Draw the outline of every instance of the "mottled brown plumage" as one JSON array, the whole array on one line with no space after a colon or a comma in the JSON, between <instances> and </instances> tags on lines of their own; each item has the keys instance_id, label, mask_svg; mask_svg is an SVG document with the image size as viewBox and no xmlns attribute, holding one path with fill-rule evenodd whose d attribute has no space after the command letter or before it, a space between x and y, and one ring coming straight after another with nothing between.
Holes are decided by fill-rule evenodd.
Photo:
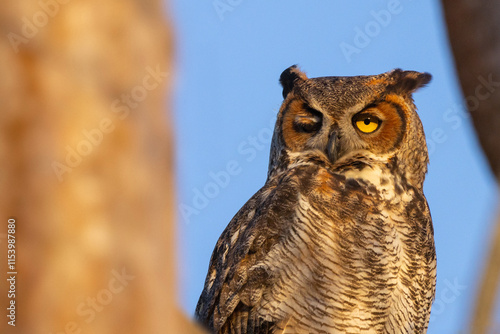
<instances>
[{"instance_id":1,"label":"mottled brown plumage","mask_svg":"<svg viewBox=\"0 0 500 334\"><path fill-rule=\"evenodd\" d=\"M422 189L428 161L424 132L411 97L412 92L430 81L430 74L397 70L374 76L308 78L293 65L281 74L284 101L278 115L271 150L268 178L265 185L241 208L222 234L214 250L204 288L196 309L196 317L213 333L425 333L435 292L436 261L431 216Z\"/></svg>"}]
</instances>

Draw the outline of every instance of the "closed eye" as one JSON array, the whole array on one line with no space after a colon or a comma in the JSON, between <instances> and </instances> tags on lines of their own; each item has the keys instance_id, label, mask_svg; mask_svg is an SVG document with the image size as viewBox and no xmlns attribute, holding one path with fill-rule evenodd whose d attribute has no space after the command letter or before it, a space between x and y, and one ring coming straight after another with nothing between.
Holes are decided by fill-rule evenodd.
<instances>
[{"instance_id":1,"label":"closed eye","mask_svg":"<svg viewBox=\"0 0 500 334\"><path fill-rule=\"evenodd\" d=\"M322 125L323 115L318 111L305 105L304 106L304 114L300 115L296 115L293 123L294 129L298 132L312 133L320 130Z\"/></svg>"}]
</instances>

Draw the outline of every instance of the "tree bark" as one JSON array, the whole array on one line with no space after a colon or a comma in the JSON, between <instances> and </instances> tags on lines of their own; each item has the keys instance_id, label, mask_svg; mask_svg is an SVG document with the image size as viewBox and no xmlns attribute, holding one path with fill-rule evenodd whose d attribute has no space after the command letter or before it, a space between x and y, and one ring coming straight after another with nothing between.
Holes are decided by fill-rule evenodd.
<instances>
[{"instance_id":1,"label":"tree bark","mask_svg":"<svg viewBox=\"0 0 500 334\"><path fill-rule=\"evenodd\" d=\"M500 2L495 1L443 0L443 6L451 45L462 89L477 135L497 181L500 180L500 64L500 21L497 17L500 13ZM475 304L475 308L470 327L471 333L487 333L492 324L492 316L498 291L500 279L500 215L497 221L490 248L484 267L484 271Z\"/></svg>"},{"instance_id":2,"label":"tree bark","mask_svg":"<svg viewBox=\"0 0 500 334\"><path fill-rule=\"evenodd\" d=\"M0 99L2 106L0 114L0 220L0 240L2 277L15 270L15 298L7 297L7 291L13 286L1 284L2 319L0 333L199 333L198 329L179 311L176 304L174 171L172 126L167 106L171 82L173 47L171 30L161 0L55 1L22 0L3 3L0 9ZM7 219L15 219L15 269L7 267ZM15 328L7 323L6 309L12 299L16 302Z\"/></svg>"},{"instance_id":3,"label":"tree bark","mask_svg":"<svg viewBox=\"0 0 500 334\"><path fill-rule=\"evenodd\" d=\"M500 180L500 129L500 23L498 16L500 12L500 2L484 0L480 1L458 0L443 0L443 4L449 38L455 61L457 72L465 99L471 115L480 142L487 157L493 172L498 180Z\"/></svg>"}]
</instances>

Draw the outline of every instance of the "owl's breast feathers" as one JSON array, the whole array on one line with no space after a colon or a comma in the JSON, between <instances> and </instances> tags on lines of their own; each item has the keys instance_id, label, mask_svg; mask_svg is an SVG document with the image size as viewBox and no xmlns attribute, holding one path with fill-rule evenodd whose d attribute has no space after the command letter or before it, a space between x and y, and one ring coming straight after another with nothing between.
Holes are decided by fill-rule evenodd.
<instances>
[{"instance_id":1,"label":"owl's breast feathers","mask_svg":"<svg viewBox=\"0 0 500 334\"><path fill-rule=\"evenodd\" d=\"M345 164L335 171L317 164L299 164L272 178L239 211L222 234L214 250L204 288L196 309L197 318L215 333L343 333L350 332L373 333L424 333L426 328L435 287L435 256L431 218L426 201L421 191L382 171L387 169L360 162Z\"/></svg>"}]
</instances>

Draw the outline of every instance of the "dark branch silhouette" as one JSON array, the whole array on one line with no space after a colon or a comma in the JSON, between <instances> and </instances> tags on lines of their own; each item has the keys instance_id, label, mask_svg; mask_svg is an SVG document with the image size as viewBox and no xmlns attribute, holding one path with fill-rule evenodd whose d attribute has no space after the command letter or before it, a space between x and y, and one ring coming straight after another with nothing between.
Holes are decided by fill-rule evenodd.
<instances>
[{"instance_id":1,"label":"dark branch silhouette","mask_svg":"<svg viewBox=\"0 0 500 334\"><path fill-rule=\"evenodd\" d=\"M443 5L449 37L462 90L479 140L497 181L500 180L500 34L500 2L484 0L478 1L454 0L443 0ZM493 232L489 254L484 263L484 271L475 304L475 308L470 327L471 333L480 334L487 333L492 324L492 316L500 280L500 216Z\"/></svg>"}]
</instances>

